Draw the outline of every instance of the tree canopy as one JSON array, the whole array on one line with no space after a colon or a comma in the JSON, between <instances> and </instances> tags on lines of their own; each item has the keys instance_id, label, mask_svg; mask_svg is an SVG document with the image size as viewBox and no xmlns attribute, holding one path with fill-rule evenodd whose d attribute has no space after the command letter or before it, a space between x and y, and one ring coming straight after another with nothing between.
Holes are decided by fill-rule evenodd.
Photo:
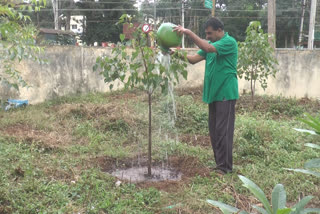
<instances>
[{"instance_id":1,"label":"tree canopy","mask_svg":"<svg viewBox=\"0 0 320 214\"><path fill-rule=\"evenodd\" d=\"M154 17L154 1L148 0L141 1L140 10L135 6L136 2L132 0L121 0L117 1L111 0L102 0L98 1L92 0L82 0L74 4L73 0L64 0L59 3L60 10L59 14L63 14L67 19L62 20L68 29L68 17L71 15L82 15L86 17L84 28L83 40L88 44L92 44L96 41L100 43L104 41L119 42L118 36L122 31L122 26L114 25L122 14L126 14L137 15L142 22L153 22ZM247 27L251 21L259 21L263 30L267 33L268 0L216 0L216 11L215 15L223 21L225 25L225 30L239 41L244 41L246 36L245 32ZM277 47L293 47L297 45L299 36L302 10L302 0L276 1L276 33L276 39ZM204 7L204 0L183 0L185 12L184 17L185 27L190 29L203 38L205 37L203 26L205 22L211 15L211 10ZM156 0L156 12L157 20L161 22L171 22L175 24L182 24L182 0ZM50 1L42 12L36 14L30 15L32 20L40 27L53 27L53 20L52 5ZM304 33L307 34L308 29L310 5L310 1L306 1L307 3L304 18ZM193 43L186 38L186 47L192 47Z\"/></svg>"}]
</instances>

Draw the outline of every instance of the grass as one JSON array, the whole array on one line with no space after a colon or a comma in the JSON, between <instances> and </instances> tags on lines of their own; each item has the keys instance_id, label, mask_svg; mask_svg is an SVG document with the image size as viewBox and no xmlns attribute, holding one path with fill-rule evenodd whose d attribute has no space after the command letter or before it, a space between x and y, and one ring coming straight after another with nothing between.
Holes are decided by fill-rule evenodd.
<instances>
[{"instance_id":1,"label":"grass","mask_svg":"<svg viewBox=\"0 0 320 214\"><path fill-rule=\"evenodd\" d=\"M254 181L264 190L270 199L273 186L278 183L284 184L289 203L297 202L304 194L316 196L312 201L311 207L320 207L320 178L287 171L282 168L299 168L309 159L319 157L320 152L302 145L308 142L319 143L319 138L299 133L293 130L294 127L307 128L296 119L303 116L304 111L314 115L320 113L320 106L318 101L267 96L257 96L254 110L249 105L250 96L245 95L241 97L237 104L236 126L234 144L234 173L219 178L211 169L215 166L208 136L207 119L207 105L201 102L201 96L195 88L177 92L176 101L176 111L177 119L173 122L174 112L169 106L168 99L156 93L153 99L153 158L155 162L165 161L167 157L178 157L182 160L195 160L194 164L185 165L186 178L179 182L142 185L123 181L120 187L115 186L117 179L105 172L112 165L121 166L135 161L138 155L144 157L147 153L147 100L144 93L137 91L87 94L64 97L22 109L18 109L7 112L0 111L0 213L185 213L219 213L216 209L205 203L206 199L218 200L249 211L251 203L258 203L238 179L237 174L242 174ZM187 173L199 167L197 173ZM201 170L208 171L209 174L201 173Z\"/></svg>"}]
</instances>

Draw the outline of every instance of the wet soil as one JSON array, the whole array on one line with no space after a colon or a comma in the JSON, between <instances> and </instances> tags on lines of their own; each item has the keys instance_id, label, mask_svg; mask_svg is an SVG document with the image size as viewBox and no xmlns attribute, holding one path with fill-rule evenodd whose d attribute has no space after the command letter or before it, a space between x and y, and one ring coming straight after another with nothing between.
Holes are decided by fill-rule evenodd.
<instances>
[{"instance_id":1,"label":"wet soil","mask_svg":"<svg viewBox=\"0 0 320 214\"><path fill-rule=\"evenodd\" d=\"M170 169L170 172L166 171L164 175L172 174L171 178L176 178L169 180L163 179L160 181L153 179L145 179L137 183L137 186L145 188L153 187L164 191L171 192L175 191L185 184L189 183L190 179L198 175L204 177L209 176L212 171L210 168L203 166L196 157L168 157L168 167L164 169L166 170ZM134 168L138 166L138 158L134 158L122 160L108 157L98 157L92 160L92 162L98 165L101 169L103 171L110 174L117 171L126 170ZM153 166L152 170L159 171L162 167L162 161L154 161L152 165ZM141 167L147 169L147 163L145 159L139 163ZM129 183L131 181L127 179L122 179L118 178L120 181Z\"/></svg>"},{"instance_id":2,"label":"wet soil","mask_svg":"<svg viewBox=\"0 0 320 214\"><path fill-rule=\"evenodd\" d=\"M122 180L126 180L131 182L133 183L146 182L150 181L150 182L171 181L177 181L181 180L181 173L180 173L174 169L158 167L153 167L151 176L148 176L148 171L146 167L133 167L127 169L117 170L111 173L114 176Z\"/></svg>"}]
</instances>

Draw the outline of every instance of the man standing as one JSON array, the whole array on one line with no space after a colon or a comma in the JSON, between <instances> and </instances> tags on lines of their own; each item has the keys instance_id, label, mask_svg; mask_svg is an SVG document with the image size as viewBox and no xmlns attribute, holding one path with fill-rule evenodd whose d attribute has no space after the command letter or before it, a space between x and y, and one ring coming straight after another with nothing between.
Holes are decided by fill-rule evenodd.
<instances>
[{"instance_id":1,"label":"man standing","mask_svg":"<svg viewBox=\"0 0 320 214\"><path fill-rule=\"evenodd\" d=\"M218 18L210 18L206 23L205 28L206 38L209 42L200 38L194 33L188 29L179 26L174 29L177 33L189 36L196 45L201 49L194 55L187 55L188 60L192 65L206 59L203 95L203 101L209 104L209 130L212 147L214 152L214 156L216 164L216 169L221 174L232 172L232 167L233 163L232 152L234 131L235 115L235 107L236 101L239 97L238 89L237 68L238 48L236 40L225 32L223 23Z\"/></svg>"}]
</instances>

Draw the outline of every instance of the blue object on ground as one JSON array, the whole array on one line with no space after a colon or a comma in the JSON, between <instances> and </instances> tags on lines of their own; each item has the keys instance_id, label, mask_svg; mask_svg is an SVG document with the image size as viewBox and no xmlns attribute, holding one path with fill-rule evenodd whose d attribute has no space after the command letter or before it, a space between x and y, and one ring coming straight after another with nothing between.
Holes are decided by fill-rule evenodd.
<instances>
[{"instance_id":1,"label":"blue object on ground","mask_svg":"<svg viewBox=\"0 0 320 214\"><path fill-rule=\"evenodd\" d=\"M5 108L5 112L6 111L13 108L24 107L28 105L28 100L20 100L8 99L7 103L8 103Z\"/></svg>"}]
</instances>

